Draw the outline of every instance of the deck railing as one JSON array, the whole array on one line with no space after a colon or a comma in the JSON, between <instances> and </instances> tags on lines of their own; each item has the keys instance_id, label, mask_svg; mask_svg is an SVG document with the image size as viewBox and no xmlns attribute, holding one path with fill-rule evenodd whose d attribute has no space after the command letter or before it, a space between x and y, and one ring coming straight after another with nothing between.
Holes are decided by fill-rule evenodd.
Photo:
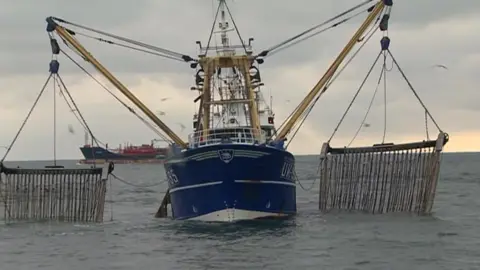
<instances>
[{"instance_id":1,"label":"deck railing","mask_svg":"<svg viewBox=\"0 0 480 270\"><path fill-rule=\"evenodd\" d=\"M247 144L255 144L264 143L266 140L266 131L250 128L229 128L227 129L212 129L208 130L207 136L204 136L204 131L198 131L190 134L188 138L190 148L195 148L210 145L226 143Z\"/></svg>"}]
</instances>

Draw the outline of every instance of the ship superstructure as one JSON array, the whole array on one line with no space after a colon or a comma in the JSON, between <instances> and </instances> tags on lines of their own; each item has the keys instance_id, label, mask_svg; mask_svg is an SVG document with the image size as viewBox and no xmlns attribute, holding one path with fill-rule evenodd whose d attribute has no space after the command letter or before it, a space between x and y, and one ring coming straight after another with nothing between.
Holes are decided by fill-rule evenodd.
<instances>
[{"instance_id":1,"label":"ship superstructure","mask_svg":"<svg viewBox=\"0 0 480 270\"><path fill-rule=\"evenodd\" d=\"M198 61L190 66L196 69L195 86L191 89L199 92L199 110L194 116L194 132L189 135L188 147L187 151L177 151L166 160L165 167L170 185L170 193L174 218L212 221L226 221L270 217L283 217L296 213L296 193L293 175L294 159L292 155L280 146L270 145L271 139L275 132L274 115L271 107L266 102L261 92L262 83L257 62L252 53L251 38L247 44L239 37L241 45L231 44L228 33L238 31L227 19L227 7L225 1L220 1L217 13L218 21L214 22L219 28L212 34L219 36L219 46L210 46L212 35L205 47L199 41L200 52Z\"/></svg>"}]
</instances>

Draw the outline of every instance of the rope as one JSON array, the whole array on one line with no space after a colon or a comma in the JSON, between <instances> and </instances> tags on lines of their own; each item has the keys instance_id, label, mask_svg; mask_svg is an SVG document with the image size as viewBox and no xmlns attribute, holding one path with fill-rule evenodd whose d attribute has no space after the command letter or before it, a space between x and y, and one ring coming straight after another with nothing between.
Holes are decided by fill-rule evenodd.
<instances>
[{"instance_id":1,"label":"rope","mask_svg":"<svg viewBox=\"0 0 480 270\"><path fill-rule=\"evenodd\" d=\"M411 83L410 82L403 71L400 67L398 63L393 55L389 49L388 48L388 53L392 59L394 63L407 83L409 87L417 99L436 127L439 131L439 132L443 132L429 111L426 106L421 99Z\"/></svg>"},{"instance_id":2,"label":"rope","mask_svg":"<svg viewBox=\"0 0 480 270\"><path fill-rule=\"evenodd\" d=\"M85 126L87 130L92 138L97 144L98 145L96 138L91 130L82 114L75 102L69 91L66 86L63 80L59 74L55 75L57 76L58 80L63 88L63 91L67 94L75 109Z\"/></svg>"},{"instance_id":3,"label":"rope","mask_svg":"<svg viewBox=\"0 0 480 270\"><path fill-rule=\"evenodd\" d=\"M219 2L219 4L216 11L212 25L209 37L206 48L206 53L207 53L210 46L210 43L213 36L213 34L215 27L218 15L222 2ZM212 3L212 8L213 6L213 1Z\"/></svg>"},{"instance_id":4,"label":"rope","mask_svg":"<svg viewBox=\"0 0 480 270\"><path fill-rule=\"evenodd\" d=\"M306 30L280 43L276 45L272 46L266 50L262 51L258 56L264 57L266 56L271 52L285 45L286 44L291 42L315 30L333 21L342 17L351 12L373 1L374 0L367 0L351 8L346 11L339 14L325 21Z\"/></svg>"},{"instance_id":5,"label":"rope","mask_svg":"<svg viewBox=\"0 0 480 270\"><path fill-rule=\"evenodd\" d=\"M386 61L387 55L385 51L384 54L384 60L382 68L383 77L384 87L384 127L382 141L382 145L385 141L386 134L387 128L387 74Z\"/></svg>"},{"instance_id":6,"label":"rope","mask_svg":"<svg viewBox=\"0 0 480 270\"><path fill-rule=\"evenodd\" d=\"M78 24L61 19L60 18L52 17L56 21L67 24L86 30L99 34L120 40L127 43L133 44L137 46L145 48L162 53L175 57L180 58L187 62L192 60L196 61L188 56L183 54L166 49L151 45L131 39L123 37L113 34L98 30ZM68 28L69 32L76 33L69 29ZM105 42L109 43L108 41Z\"/></svg>"},{"instance_id":7,"label":"rope","mask_svg":"<svg viewBox=\"0 0 480 270\"><path fill-rule=\"evenodd\" d=\"M56 136L57 130L56 132L57 118L57 107L56 102L57 104L56 97L57 90L56 87L56 77L54 74L53 79L54 83L53 84L53 158L54 166L56 166L56 142Z\"/></svg>"},{"instance_id":8,"label":"rope","mask_svg":"<svg viewBox=\"0 0 480 270\"><path fill-rule=\"evenodd\" d=\"M112 173L110 174L117 180L127 185L139 188L149 188L158 186L166 182L168 180L162 180L161 182L149 185L140 185L134 184L130 182L129 182L122 178Z\"/></svg>"},{"instance_id":9,"label":"rope","mask_svg":"<svg viewBox=\"0 0 480 270\"><path fill-rule=\"evenodd\" d=\"M182 62L186 62L183 59L174 57L172 56L163 54L156 52L149 51L145 49L136 48L132 46L127 45L118 43L113 41L93 36L81 32L70 30L72 29L64 28L71 32L73 32L77 35L83 36L89 38L102 42L109 44L137 51L165 58Z\"/></svg>"},{"instance_id":10,"label":"rope","mask_svg":"<svg viewBox=\"0 0 480 270\"><path fill-rule=\"evenodd\" d=\"M7 150L3 157L0 161L1 164L5 159L11 150L28 120L37 104L40 98L44 92L53 74L54 73L50 73L46 81L39 94L34 102L34 103L23 122L20 128L17 132L14 138L11 143L7 149Z\"/></svg>"},{"instance_id":11,"label":"rope","mask_svg":"<svg viewBox=\"0 0 480 270\"><path fill-rule=\"evenodd\" d=\"M349 59L335 75L332 79L327 82L326 85L314 101L309 107L309 109L301 116L305 116L299 124L299 126L294 133L294 134L288 143L286 147L288 147L299 130L314 107L322 95L327 91L330 86L343 72L346 68L355 58L375 33L378 27L369 34L367 38L359 47L355 52ZM280 130L285 124L289 118L293 115L295 111L299 108L300 104L298 104L296 108L290 114L276 130L272 137L277 134L278 130ZM377 19L376 23L380 20L380 15ZM364 40L364 38L359 40L360 42Z\"/></svg>"},{"instance_id":12,"label":"rope","mask_svg":"<svg viewBox=\"0 0 480 270\"><path fill-rule=\"evenodd\" d=\"M430 140L429 136L428 123L428 118L427 111L425 111L424 118L425 118L425 122L426 134L427 140Z\"/></svg>"},{"instance_id":13,"label":"rope","mask_svg":"<svg viewBox=\"0 0 480 270\"><path fill-rule=\"evenodd\" d=\"M232 20L234 27L239 38L243 48L246 54L248 54L248 52L245 44L242 38L238 28L234 19L226 2L227 1L220 1L221 4L223 2Z\"/></svg>"},{"instance_id":14,"label":"rope","mask_svg":"<svg viewBox=\"0 0 480 270\"><path fill-rule=\"evenodd\" d=\"M374 101L380 85L383 75L383 69L381 73L380 71L380 75L373 95L369 105L362 121L360 125L355 134L347 146L348 147L352 144L358 135L365 123L367 117L370 111Z\"/></svg>"},{"instance_id":15,"label":"rope","mask_svg":"<svg viewBox=\"0 0 480 270\"><path fill-rule=\"evenodd\" d=\"M390 69L386 67L386 58L387 54L385 51L384 56L384 62L380 76L375 90L372 98L370 102L369 106L361 123L355 134L347 146L348 147L352 144L358 135L365 123L367 117L369 113L379 88L383 76L384 83L384 127L382 143L385 142L387 122L387 95L386 91L387 87L387 80L386 76L387 72L391 71L391 67ZM393 56L388 49L388 53L391 57L393 61L392 64L394 64L398 69L421 105L425 111L425 124L427 140L429 140L428 117L430 117L439 131L443 132L436 122L415 90ZM334 136L332 135L330 139Z\"/></svg>"},{"instance_id":16,"label":"rope","mask_svg":"<svg viewBox=\"0 0 480 270\"><path fill-rule=\"evenodd\" d=\"M374 63L372 65L366 75L360 86L356 92L350 103L344 113L327 142L330 143L330 142L338 130L340 126L343 122L351 107L356 99L358 95L362 89L374 68L380 57L382 53L382 51L380 51L380 52L375 59Z\"/></svg>"},{"instance_id":17,"label":"rope","mask_svg":"<svg viewBox=\"0 0 480 270\"><path fill-rule=\"evenodd\" d=\"M101 87L117 100L120 103L129 111L134 115L140 120L158 136L163 140L167 142L171 143L171 140L170 140L163 134L159 131L150 123L145 119L138 114L133 108L129 106L123 101L118 97L110 90L83 67L74 59L68 54L63 50L60 51L68 58L79 68L91 78Z\"/></svg>"},{"instance_id":18,"label":"rope","mask_svg":"<svg viewBox=\"0 0 480 270\"><path fill-rule=\"evenodd\" d=\"M278 49L268 53L268 56L271 56L275 54L291 47L298 44L299 43L316 36L327 31L347 22L348 21L362 14L370 9L370 8L363 10L352 15L326 28L320 30L305 37L287 45Z\"/></svg>"},{"instance_id":19,"label":"rope","mask_svg":"<svg viewBox=\"0 0 480 270\"><path fill-rule=\"evenodd\" d=\"M76 118L80 125L87 131L87 129L84 124L82 120L80 118L76 112L76 111L72 106L68 100L65 93L62 92L64 92L62 89L60 84L58 80L56 80L57 86L58 84L60 94L63 98L69 109ZM98 139L95 140L97 140L101 143Z\"/></svg>"}]
</instances>

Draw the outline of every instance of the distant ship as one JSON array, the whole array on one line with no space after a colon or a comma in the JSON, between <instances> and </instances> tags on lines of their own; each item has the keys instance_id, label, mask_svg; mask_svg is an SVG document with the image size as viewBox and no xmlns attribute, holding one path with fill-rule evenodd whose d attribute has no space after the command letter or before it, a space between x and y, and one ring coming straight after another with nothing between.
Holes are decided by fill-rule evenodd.
<instances>
[{"instance_id":1,"label":"distant ship","mask_svg":"<svg viewBox=\"0 0 480 270\"><path fill-rule=\"evenodd\" d=\"M85 159L78 161L82 164L101 164L107 162L111 162L119 164L136 163L163 163L167 154L168 147L158 147L154 146L155 139L149 144L134 145L130 144L121 145L117 148L113 149L108 148L108 143L104 147L88 145L87 134L86 136L86 142L80 149Z\"/></svg>"}]
</instances>

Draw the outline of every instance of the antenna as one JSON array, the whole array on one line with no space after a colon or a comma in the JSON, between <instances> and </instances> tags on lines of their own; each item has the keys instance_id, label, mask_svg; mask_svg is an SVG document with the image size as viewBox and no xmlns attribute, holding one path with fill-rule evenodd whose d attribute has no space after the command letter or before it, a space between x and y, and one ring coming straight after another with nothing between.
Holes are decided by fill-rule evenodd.
<instances>
[{"instance_id":1,"label":"antenna","mask_svg":"<svg viewBox=\"0 0 480 270\"><path fill-rule=\"evenodd\" d=\"M229 47L229 41L227 33L229 27L229 23L226 19L225 8L225 0L219 0L220 2L219 13L220 11L220 21L219 25L221 36L221 42L223 47Z\"/></svg>"},{"instance_id":2,"label":"antenna","mask_svg":"<svg viewBox=\"0 0 480 270\"><path fill-rule=\"evenodd\" d=\"M200 51L200 56L206 56L210 50L215 50L218 55L230 56L235 55L237 49L243 49L246 54L252 54L251 45L253 38L249 39L248 43L244 42L241 36L238 28L230 10L225 0L218 0L219 2L215 15L208 41L206 47L203 47L200 41L195 42L199 45ZM229 37L228 36L228 32L236 32L240 41L240 45L236 44L232 45ZM221 41L219 46L211 46L212 37L217 35L221 36L220 37Z\"/></svg>"}]
</instances>

